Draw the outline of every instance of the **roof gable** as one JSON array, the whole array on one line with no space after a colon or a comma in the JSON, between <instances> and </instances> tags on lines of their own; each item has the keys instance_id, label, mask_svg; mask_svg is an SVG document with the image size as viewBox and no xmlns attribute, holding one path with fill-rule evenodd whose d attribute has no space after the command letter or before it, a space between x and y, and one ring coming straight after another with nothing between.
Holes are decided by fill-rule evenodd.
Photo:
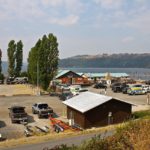
<instances>
[{"instance_id":1,"label":"roof gable","mask_svg":"<svg viewBox=\"0 0 150 150\"><path fill-rule=\"evenodd\" d=\"M61 72L60 70L55 78L57 79L64 76L68 74L69 76L69 73L76 75L78 77L83 77L81 75L77 73L70 70L61 70Z\"/></svg>"}]
</instances>

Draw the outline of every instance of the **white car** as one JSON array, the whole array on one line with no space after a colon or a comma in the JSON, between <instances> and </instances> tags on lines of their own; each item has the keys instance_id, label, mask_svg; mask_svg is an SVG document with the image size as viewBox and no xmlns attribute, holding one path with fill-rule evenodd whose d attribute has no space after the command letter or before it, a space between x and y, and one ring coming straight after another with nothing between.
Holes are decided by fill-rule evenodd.
<instances>
[{"instance_id":1,"label":"white car","mask_svg":"<svg viewBox=\"0 0 150 150\"><path fill-rule=\"evenodd\" d=\"M150 86L148 85L142 85L142 89L146 91L146 92L150 92Z\"/></svg>"}]
</instances>

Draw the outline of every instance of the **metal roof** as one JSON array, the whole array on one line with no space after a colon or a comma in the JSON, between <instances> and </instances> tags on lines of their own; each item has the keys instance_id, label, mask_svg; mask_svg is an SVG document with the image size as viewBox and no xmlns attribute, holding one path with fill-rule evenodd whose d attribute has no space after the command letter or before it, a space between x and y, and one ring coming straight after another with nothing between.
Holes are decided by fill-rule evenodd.
<instances>
[{"instance_id":1,"label":"metal roof","mask_svg":"<svg viewBox=\"0 0 150 150\"><path fill-rule=\"evenodd\" d=\"M57 76L54 78L58 78L65 74L69 72L71 70L59 70Z\"/></svg>"},{"instance_id":2,"label":"metal roof","mask_svg":"<svg viewBox=\"0 0 150 150\"><path fill-rule=\"evenodd\" d=\"M107 96L94 93L88 91L83 93L82 93L79 95L69 99L63 102L64 104L81 112L82 113L84 113L104 103L113 99L112 97ZM124 102L129 104L133 105L135 104L129 103L127 102L119 99L113 98L116 100Z\"/></svg>"},{"instance_id":3,"label":"metal roof","mask_svg":"<svg viewBox=\"0 0 150 150\"><path fill-rule=\"evenodd\" d=\"M106 75L106 73L87 73L77 72L71 71L81 76L84 74L88 77L92 78L97 77L105 77ZM110 76L115 77L127 77L130 76L126 73L110 73ZM59 70L57 76L55 77L56 79L69 72L70 71L72 70Z\"/></svg>"},{"instance_id":4,"label":"metal roof","mask_svg":"<svg viewBox=\"0 0 150 150\"><path fill-rule=\"evenodd\" d=\"M97 77L105 77L106 75L106 73L85 73L86 76L87 74L87 76L92 78ZM127 77L130 76L126 73L110 73L110 76L115 77Z\"/></svg>"},{"instance_id":5,"label":"metal roof","mask_svg":"<svg viewBox=\"0 0 150 150\"><path fill-rule=\"evenodd\" d=\"M127 77L130 76L126 73L111 73L109 74L113 77Z\"/></svg>"},{"instance_id":6,"label":"metal roof","mask_svg":"<svg viewBox=\"0 0 150 150\"><path fill-rule=\"evenodd\" d=\"M81 76L84 74L82 73L78 73L71 70L59 70L57 76L55 77L56 79L67 73L71 71L72 72L73 72L78 75Z\"/></svg>"}]
</instances>

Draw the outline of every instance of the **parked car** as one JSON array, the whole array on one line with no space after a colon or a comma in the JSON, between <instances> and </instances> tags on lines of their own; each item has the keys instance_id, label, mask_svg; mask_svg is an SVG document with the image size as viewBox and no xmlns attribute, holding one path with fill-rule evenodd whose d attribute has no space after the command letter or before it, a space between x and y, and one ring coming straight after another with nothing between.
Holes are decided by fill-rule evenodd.
<instances>
[{"instance_id":1,"label":"parked car","mask_svg":"<svg viewBox=\"0 0 150 150\"><path fill-rule=\"evenodd\" d=\"M140 87L132 87L128 89L127 92L129 95L140 95L148 93Z\"/></svg>"},{"instance_id":2,"label":"parked car","mask_svg":"<svg viewBox=\"0 0 150 150\"><path fill-rule=\"evenodd\" d=\"M125 83L114 83L112 86L112 91L115 92L122 92L122 90L128 85Z\"/></svg>"},{"instance_id":3,"label":"parked car","mask_svg":"<svg viewBox=\"0 0 150 150\"><path fill-rule=\"evenodd\" d=\"M13 84L14 78L15 77L8 77L6 80L6 84Z\"/></svg>"},{"instance_id":4,"label":"parked car","mask_svg":"<svg viewBox=\"0 0 150 150\"><path fill-rule=\"evenodd\" d=\"M148 85L142 85L142 89L146 91L146 92L150 92L150 86Z\"/></svg>"},{"instance_id":5,"label":"parked car","mask_svg":"<svg viewBox=\"0 0 150 150\"><path fill-rule=\"evenodd\" d=\"M0 84L4 84L4 80L0 80Z\"/></svg>"},{"instance_id":6,"label":"parked car","mask_svg":"<svg viewBox=\"0 0 150 150\"><path fill-rule=\"evenodd\" d=\"M129 86L127 86L123 88L122 91L123 94L127 94L127 92L129 88Z\"/></svg>"},{"instance_id":7,"label":"parked car","mask_svg":"<svg viewBox=\"0 0 150 150\"><path fill-rule=\"evenodd\" d=\"M51 114L53 114L53 109L50 107L49 107L47 103L35 103L32 107L32 113L34 114L38 114L38 118L47 117Z\"/></svg>"},{"instance_id":8,"label":"parked car","mask_svg":"<svg viewBox=\"0 0 150 150\"><path fill-rule=\"evenodd\" d=\"M103 89L107 88L107 85L100 83L96 83L94 86L94 88L99 89Z\"/></svg>"},{"instance_id":9,"label":"parked car","mask_svg":"<svg viewBox=\"0 0 150 150\"><path fill-rule=\"evenodd\" d=\"M150 85L150 80L147 80L145 83L148 85Z\"/></svg>"},{"instance_id":10,"label":"parked car","mask_svg":"<svg viewBox=\"0 0 150 150\"><path fill-rule=\"evenodd\" d=\"M70 86L69 87L70 91L74 96L79 94L79 92L82 88L81 89L81 85L72 85Z\"/></svg>"},{"instance_id":11,"label":"parked car","mask_svg":"<svg viewBox=\"0 0 150 150\"><path fill-rule=\"evenodd\" d=\"M70 92L64 92L59 96L60 100L64 101L68 99L73 97L74 95Z\"/></svg>"},{"instance_id":12,"label":"parked car","mask_svg":"<svg viewBox=\"0 0 150 150\"><path fill-rule=\"evenodd\" d=\"M21 123L22 122L28 122L27 112L26 114L25 109L25 107L19 106L13 106L7 109L9 109L9 117L11 118L11 122L13 123L17 122Z\"/></svg>"}]
</instances>

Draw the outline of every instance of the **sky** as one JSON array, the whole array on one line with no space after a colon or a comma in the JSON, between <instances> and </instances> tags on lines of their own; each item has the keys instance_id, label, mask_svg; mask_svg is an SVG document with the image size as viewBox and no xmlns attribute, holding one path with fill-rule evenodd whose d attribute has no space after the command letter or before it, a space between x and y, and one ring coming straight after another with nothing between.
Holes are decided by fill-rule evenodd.
<instances>
[{"instance_id":1,"label":"sky","mask_svg":"<svg viewBox=\"0 0 150 150\"><path fill-rule=\"evenodd\" d=\"M35 44L44 34L48 35L49 33L53 33L57 38L59 45L59 58L65 58L77 55L82 55L86 54L93 55L105 53L111 54L114 53L149 53L150 48L150 0L0 0L0 47L2 51L3 55L2 60L7 62L7 52L8 44L10 40L14 40L17 42L21 39L24 45L23 52L24 62L28 61L27 60L29 51Z\"/></svg>"}]
</instances>

